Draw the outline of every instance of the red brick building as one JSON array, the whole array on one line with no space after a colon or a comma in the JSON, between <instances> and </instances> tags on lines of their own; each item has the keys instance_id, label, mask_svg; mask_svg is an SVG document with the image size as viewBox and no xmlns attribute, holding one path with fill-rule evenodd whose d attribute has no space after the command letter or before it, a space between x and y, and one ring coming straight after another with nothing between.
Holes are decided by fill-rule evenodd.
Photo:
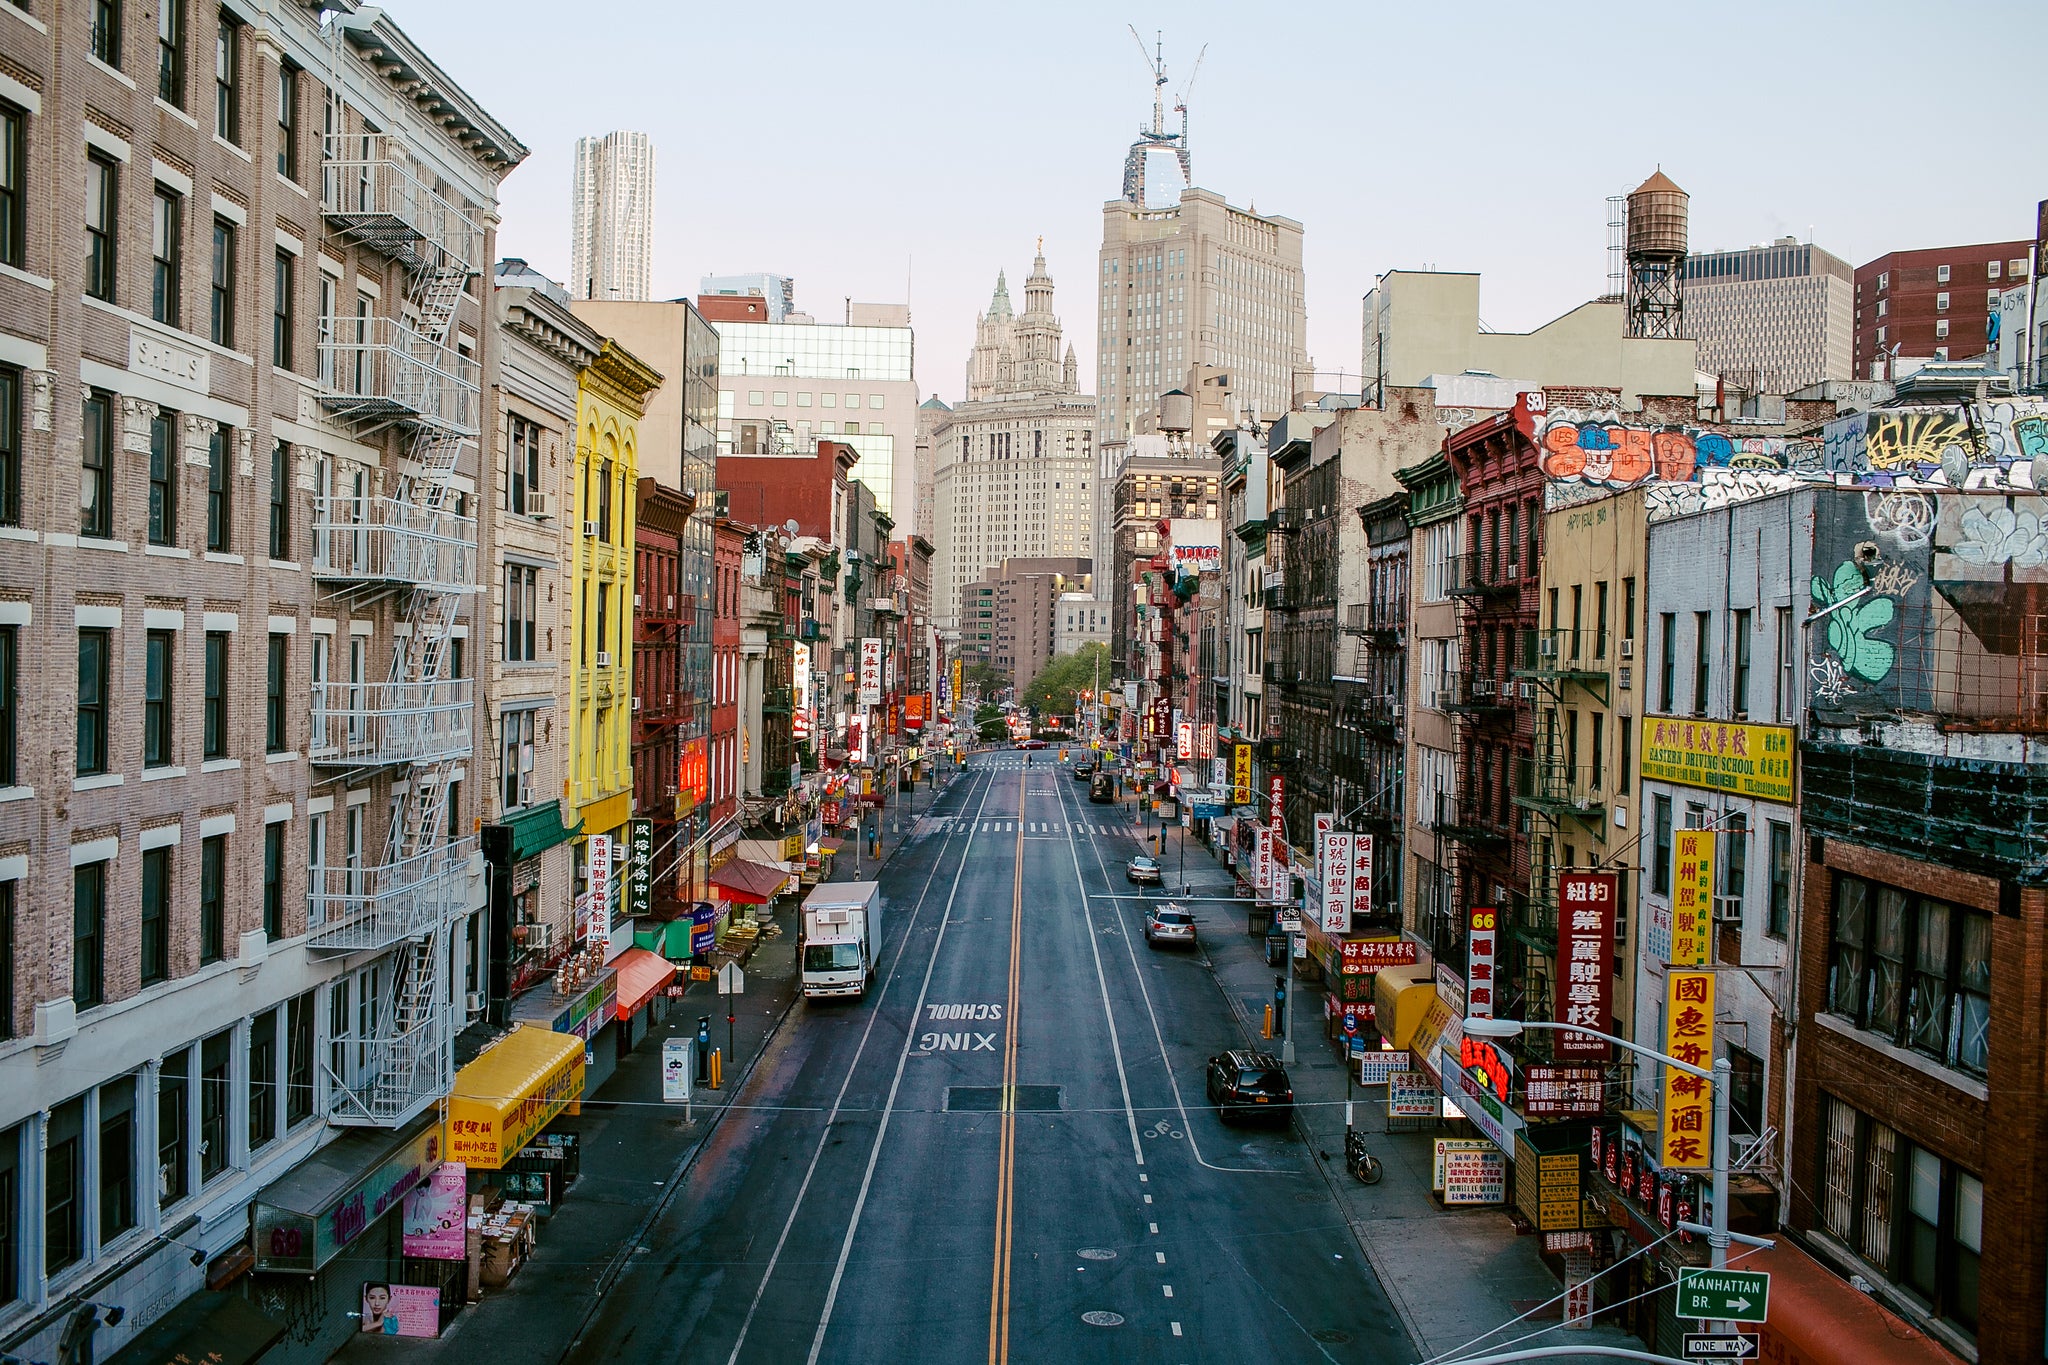
<instances>
[{"instance_id":1,"label":"red brick building","mask_svg":"<svg viewBox=\"0 0 2048 1365\"><path fill-rule=\"evenodd\" d=\"M1986 325L1999 291L2026 281L2034 243L2019 241L1891 252L1857 268L1855 275L1854 379L1893 378L1887 361L1894 354L1907 359L1962 359L1983 354L1987 348Z\"/></svg>"},{"instance_id":2,"label":"red brick building","mask_svg":"<svg viewBox=\"0 0 2048 1365\"><path fill-rule=\"evenodd\" d=\"M650 478L638 480L634 561L631 755L634 815L653 820L657 895L688 899L674 828L681 812L678 798L681 756L678 732L692 705L681 666L684 622L694 618L694 605L681 590L681 537L695 500Z\"/></svg>"},{"instance_id":3,"label":"red brick building","mask_svg":"<svg viewBox=\"0 0 2048 1365\"><path fill-rule=\"evenodd\" d=\"M737 815L740 771L738 687L740 664L739 600L745 528L722 516L715 522L713 560L712 674L713 690L709 744L710 825L714 828Z\"/></svg>"},{"instance_id":4,"label":"red brick building","mask_svg":"<svg viewBox=\"0 0 2048 1365\"><path fill-rule=\"evenodd\" d=\"M718 465L718 487L727 494L727 514L741 523L766 529L782 527L791 519L797 523L796 534L812 536L831 544L844 543L838 519L845 514L848 477L860 457L852 446L821 438L815 454L772 456L723 454Z\"/></svg>"}]
</instances>

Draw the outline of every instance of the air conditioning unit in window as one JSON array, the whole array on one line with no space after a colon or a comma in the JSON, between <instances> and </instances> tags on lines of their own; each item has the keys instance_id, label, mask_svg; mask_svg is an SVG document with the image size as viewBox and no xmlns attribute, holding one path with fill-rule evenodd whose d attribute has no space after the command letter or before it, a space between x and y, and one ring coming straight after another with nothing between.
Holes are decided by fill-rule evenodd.
<instances>
[{"instance_id":1,"label":"air conditioning unit in window","mask_svg":"<svg viewBox=\"0 0 2048 1365\"><path fill-rule=\"evenodd\" d=\"M525 514L536 519L551 519L554 514L550 493L535 490L527 493L525 503Z\"/></svg>"},{"instance_id":2,"label":"air conditioning unit in window","mask_svg":"<svg viewBox=\"0 0 2048 1365\"><path fill-rule=\"evenodd\" d=\"M595 520L585 520L582 525L582 535L587 538L596 538L599 534L599 523Z\"/></svg>"},{"instance_id":3,"label":"air conditioning unit in window","mask_svg":"<svg viewBox=\"0 0 2048 1365\"><path fill-rule=\"evenodd\" d=\"M1532 701L1535 697L1535 687L1533 683L1523 682L1518 685L1519 690L1518 694L1520 699L1526 701Z\"/></svg>"},{"instance_id":4,"label":"air conditioning unit in window","mask_svg":"<svg viewBox=\"0 0 2048 1365\"><path fill-rule=\"evenodd\" d=\"M642 711L642 698L636 694L631 700L631 710L636 713Z\"/></svg>"},{"instance_id":5,"label":"air conditioning unit in window","mask_svg":"<svg viewBox=\"0 0 2048 1365\"><path fill-rule=\"evenodd\" d=\"M610 653L605 651L598 651L596 658L596 663L598 667L603 668L610 667L612 662L612 657Z\"/></svg>"},{"instance_id":6,"label":"air conditioning unit in window","mask_svg":"<svg viewBox=\"0 0 2048 1365\"><path fill-rule=\"evenodd\" d=\"M1623 659L1633 659L1635 641L1631 638L1624 638L1619 641L1619 657Z\"/></svg>"},{"instance_id":7,"label":"air conditioning unit in window","mask_svg":"<svg viewBox=\"0 0 2048 1365\"><path fill-rule=\"evenodd\" d=\"M636 610L643 608L643 599L641 593L636 592L633 596L633 605Z\"/></svg>"},{"instance_id":8,"label":"air conditioning unit in window","mask_svg":"<svg viewBox=\"0 0 2048 1365\"><path fill-rule=\"evenodd\" d=\"M528 926L526 945L529 951L546 952L552 947L554 926L547 922L536 922Z\"/></svg>"},{"instance_id":9,"label":"air conditioning unit in window","mask_svg":"<svg viewBox=\"0 0 2048 1365\"><path fill-rule=\"evenodd\" d=\"M1713 918L1716 924L1739 924L1742 912L1741 897L1717 896L1713 898Z\"/></svg>"},{"instance_id":10,"label":"air conditioning unit in window","mask_svg":"<svg viewBox=\"0 0 2048 1365\"><path fill-rule=\"evenodd\" d=\"M464 995L465 1012L472 1017L481 1015L484 1009L484 996L482 992L470 991Z\"/></svg>"},{"instance_id":11,"label":"air conditioning unit in window","mask_svg":"<svg viewBox=\"0 0 2048 1365\"><path fill-rule=\"evenodd\" d=\"M1554 658L1557 654L1557 639L1550 637L1543 637L1538 640L1538 648L1537 653L1540 658Z\"/></svg>"},{"instance_id":12,"label":"air conditioning unit in window","mask_svg":"<svg viewBox=\"0 0 2048 1365\"><path fill-rule=\"evenodd\" d=\"M1404 708L1402 703L1396 702L1391 707L1391 719L1397 722L1402 721L1404 714Z\"/></svg>"}]
</instances>

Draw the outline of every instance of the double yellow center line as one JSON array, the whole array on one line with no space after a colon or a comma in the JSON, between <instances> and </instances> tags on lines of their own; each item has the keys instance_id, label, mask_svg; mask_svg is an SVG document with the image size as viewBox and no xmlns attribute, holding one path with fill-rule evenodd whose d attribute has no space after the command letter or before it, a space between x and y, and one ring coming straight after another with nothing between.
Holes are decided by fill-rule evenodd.
<instances>
[{"instance_id":1,"label":"double yellow center line","mask_svg":"<svg viewBox=\"0 0 2048 1365\"><path fill-rule=\"evenodd\" d=\"M1008 969L1006 1021L1001 1099L997 1194L989 1333L988 1365L1007 1365L1015 1160L1017 1045L1019 1028L1017 1010L1019 983L1024 861L1024 820L1019 819L1015 858ZM1020 773L1019 816L1025 814L1026 776Z\"/></svg>"}]
</instances>

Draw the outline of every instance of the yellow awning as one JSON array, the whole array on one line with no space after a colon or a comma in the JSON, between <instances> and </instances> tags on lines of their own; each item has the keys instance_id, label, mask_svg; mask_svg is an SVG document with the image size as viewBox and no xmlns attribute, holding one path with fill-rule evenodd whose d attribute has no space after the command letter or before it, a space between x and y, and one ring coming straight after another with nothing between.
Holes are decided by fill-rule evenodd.
<instances>
[{"instance_id":1,"label":"yellow awning","mask_svg":"<svg viewBox=\"0 0 2048 1365\"><path fill-rule=\"evenodd\" d=\"M1375 1021L1381 1035L1396 1050L1405 1050L1409 1047L1417 1029L1435 996L1432 968L1406 966L1384 968L1377 972L1374 981L1376 1012Z\"/></svg>"},{"instance_id":2,"label":"yellow awning","mask_svg":"<svg viewBox=\"0 0 2048 1365\"><path fill-rule=\"evenodd\" d=\"M585 1041L579 1037L522 1024L458 1072L450 1099L446 1148L449 1159L480 1169L500 1169L569 1104L583 1095Z\"/></svg>"}]
</instances>

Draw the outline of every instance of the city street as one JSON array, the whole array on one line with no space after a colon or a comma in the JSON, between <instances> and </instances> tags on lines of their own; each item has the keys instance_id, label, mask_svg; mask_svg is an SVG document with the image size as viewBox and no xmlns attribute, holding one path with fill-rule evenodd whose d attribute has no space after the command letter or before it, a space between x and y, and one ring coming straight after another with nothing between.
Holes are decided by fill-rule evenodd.
<instances>
[{"instance_id":1,"label":"city street","mask_svg":"<svg viewBox=\"0 0 2048 1365\"><path fill-rule=\"evenodd\" d=\"M1370 1272L1317 1162L1292 1132L1224 1128L1203 1099L1203 1061L1243 1035L1202 954L1150 951L1121 864L1139 849L1128 805L1093 805L1052 754L978 756L881 874L889 911L880 985L863 1004L800 1004L569 1354L571 1360L833 1361L1126 1360L1388 1361L1413 1359L1409 1339ZM1243 934L1237 905L1194 900L1204 936Z\"/></svg>"}]
</instances>

